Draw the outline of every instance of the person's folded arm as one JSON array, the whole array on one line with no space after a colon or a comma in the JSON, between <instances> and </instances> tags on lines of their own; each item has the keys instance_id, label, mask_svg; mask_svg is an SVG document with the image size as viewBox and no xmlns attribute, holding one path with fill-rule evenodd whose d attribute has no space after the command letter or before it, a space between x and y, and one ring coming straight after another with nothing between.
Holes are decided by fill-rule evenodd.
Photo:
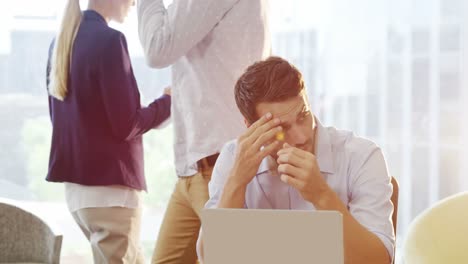
<instances>
[{"instance_id":1,"label":"person's folded arm","mask_svg":"<svg viewBox=\"0 0 468 264\"><path fill-rule=\"evenodd\" d=\"M168 95L164 95L154 101L147 107L142 107L140 103L140 97L135 78L133 72L125 38L122 33L115 31L109 38L101 54L102 54L97 67L97 77L105 111L109 120L111 129L115 137L120 140L130 140L141 135L151 129L159 125L170 116L171 97Z\"/></svg>"},{"instance_id":2,"label":"person's folded arm","mask_svg":"<svg viewBox=\"0 0 468 264\"><path fill-rule=\"evenodd\" d=\"M213 29L238 0L174 0L172 4L166 9L162 0L138 0L138 26L139 36L148 65L155 68L163 68L172 64L207 36L209 32Z\"/></svg>"}]
</instances>

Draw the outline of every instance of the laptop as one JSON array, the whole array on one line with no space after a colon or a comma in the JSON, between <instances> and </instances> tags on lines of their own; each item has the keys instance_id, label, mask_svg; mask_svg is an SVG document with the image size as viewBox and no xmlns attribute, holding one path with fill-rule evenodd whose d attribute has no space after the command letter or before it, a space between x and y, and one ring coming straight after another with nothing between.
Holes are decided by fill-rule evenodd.
<instances>
[{"instance_id":1,"label":"laptop","mask_svg":"<svg viewBox=\"0 0 468 264\"><path fill-rule=\"evenodd\" d=\"M344 264L344 259L342 214L336 211L309 211L287 210L245 209L204 209L202 215L204 264L307 264L317 263L322 264Z\"/></svg>"}]
</instances>

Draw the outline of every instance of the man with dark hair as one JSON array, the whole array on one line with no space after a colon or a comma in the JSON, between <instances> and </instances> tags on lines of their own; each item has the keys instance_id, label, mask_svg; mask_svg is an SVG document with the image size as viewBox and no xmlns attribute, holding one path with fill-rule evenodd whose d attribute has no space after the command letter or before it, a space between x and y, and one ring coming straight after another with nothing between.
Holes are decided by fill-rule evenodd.
<instances>
[{"instance_id":1,"label":"man with dark hair","mask_svg":"<svg viewBox=\"0 0 468 264\"><path fill-rule=\"evenodd\" d=\"M266 60L258 62L249 67L236 83L235 90L235 97L238 108L244 117L247 130L237 139L226 144L223 149L214 168L209 188L210 198L205 207L212 208L280 209L301 210L334 210L342 213L343 218L345 263L391 263L394 253L395 237L391 217L394 208L390 199L392 192L391 178L388 172L384 157L379 147L367 139L356 137L353 133L323 126L311 112L301 73L287 61L277 57L271 57Z\"/></svg>"}]
</instances>

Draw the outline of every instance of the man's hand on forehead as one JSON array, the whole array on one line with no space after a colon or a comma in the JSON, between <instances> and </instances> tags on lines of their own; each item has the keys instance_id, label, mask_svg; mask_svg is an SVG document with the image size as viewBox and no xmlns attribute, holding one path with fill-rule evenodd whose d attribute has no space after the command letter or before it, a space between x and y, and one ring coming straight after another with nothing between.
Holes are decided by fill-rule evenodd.
<instances>
[{"instance_id":1,"label":"man's hand on forehead","mask_svg":"<svg viewBox=\"0 0 468 264\"><path fill-rule=\"evenodd\" d=\"M236 182L240 183L242 185L247 185L255 175L262 160L268 156L275 153L280 145L278 140L274 140L277 134L282 131L281 122L280 118L275 118L271 113L267 113L249 127L238 139L238 144L236 158L230 176L234 178Z\"/></svg>"}]
</instances>

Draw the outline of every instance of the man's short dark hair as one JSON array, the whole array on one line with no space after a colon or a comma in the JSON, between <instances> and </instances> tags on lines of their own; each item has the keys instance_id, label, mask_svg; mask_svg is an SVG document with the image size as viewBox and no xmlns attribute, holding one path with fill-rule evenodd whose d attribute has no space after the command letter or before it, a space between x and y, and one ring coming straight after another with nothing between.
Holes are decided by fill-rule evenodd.
<instances>
[{"instance_id":1,"label":"man's short dark hair","mask_svg":"<svg viewBox=\"0 0 468 264\"><path fill-rule=\"evenodd\" d=\"M247 68L238 80L235 86L235 98L237 106L244 117L250 124L254 123L259 118L256 113L256 106L262 102L280 102L297 96L304 90L304 82L301 74L299 70L287 61L279 57L270 57L265 60L257 62Z\"/></svg>"}]
</instances>

